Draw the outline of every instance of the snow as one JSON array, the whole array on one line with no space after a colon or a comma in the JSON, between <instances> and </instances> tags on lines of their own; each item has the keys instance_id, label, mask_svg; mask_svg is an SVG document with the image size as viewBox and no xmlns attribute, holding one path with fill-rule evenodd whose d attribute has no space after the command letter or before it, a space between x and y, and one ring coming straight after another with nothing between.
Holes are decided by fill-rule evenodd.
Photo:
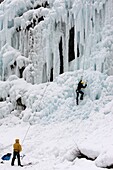
<instances>
[{"instance_id":1,"label":"snow","mask_svg":"<svg viewBox=\"0 0 113 170\"><path fill-rule=\"evenodd\" d=\"M113 76L108 76L96 71L92 72L80 70L78 71L65 73L57 77L54 81L37 85L33 85L22 79L20 79L15 76L10 77L6 82L0 82L2 86L0 93L3 98L8 97L7 101L0 102L1 106L0 111L4 116L0 118L1 150L1 155L12 152L12 145L16 137L19 138L22 144L23 150L21 155L25 155L21 161L23 165L31 161L34 164L22 168L33 170L38 168L39 170L44 169L72 170L73 169L91 169L97 170L101 167L111 166L113 157L112 148L113 134L112 136L113 126L112 122L113 114L113 109L112 105L113 101L113 85L112 87ZM77 106L76 103L76 96L75 91L77 84L81 77L82 75L85 82L87 80L88 85L84 92L85 92L84 100ZM12 169L10 165L11 161L7 161L0 165L0 169ZM17 99L21 97L22 104L26 106L26 109L22 111L22 106L18 106ZM80 152L92 160L88 160L84 158L77 158ZM18 169L16 160L13 169ZM7 89L8 95L4 94L3 89ZM96 99L97 93L99 97ZM9 112L8 107L11 109Z\"/></svg>"},{"instance_id":2,"label":"snow","mask_svg":"<svg viewBox=\"0 0 113 170\"><path fill-rule=\"evenodd\" d=\"M21 160L22 164L26 164L32 161L32 165L23 167L23 169L37 170L98 170L104 168L106 169L113 165L113 102L113 13L113 0L97 0L93 1L85 0L69 0L49 0L49 5L45 8L44 6L45 0L4 0L0 5L0 94L0 135L1 139L0 144L0 157L9 152L13 153L12 146L16 138L19 138L23 149L21 155ZM79 102L78 107L76 104L76 91L77 85L82 76L84 82L87 82L87 88L84 89L84 100ZM69 43L69 31L73 26L75 32L74 45L75 59L70 62L68 61L69 57L68 51ZM0 170L12 169L16 170L21 168L17 166L17 162L15 159L15 166L11 168L11 160L9 161L4 161L4 164L0 163ZM60 75L61 58L59 48L59 44L62 37L62 53L64 73ZM50 83L51 69L53 69L53 81ZM77 50L79 50L79 56L77 56ZM39 4L40 8L37 7Z\"/></svg>"}]
</instances>

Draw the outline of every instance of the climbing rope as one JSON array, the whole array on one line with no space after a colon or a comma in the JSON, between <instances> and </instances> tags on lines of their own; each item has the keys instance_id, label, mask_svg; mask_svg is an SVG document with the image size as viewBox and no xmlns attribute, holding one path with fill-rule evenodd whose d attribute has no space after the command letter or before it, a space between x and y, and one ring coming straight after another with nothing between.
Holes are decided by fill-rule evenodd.
<instances>
[{"instance_id":1,"label":"climbing rope","mask_svg":"<svg viewBox=\"0 0 113 170\"><path fill-rule=\"evenodd\" d=\"M28 128L22 141L22 145L23 144L26 137L30 128L30 123Z\"/></svg>"},{"instance_id":2,"label":"climbing rope","mask_svg":"<svg viewBox=\"0 0 113 170\"><path fill-rule=\"evenodd\" d=\"M23 144L25 140L31 126L31 124L29 124L28 128L22 141L22 145ZM41 99L39 104L40 104L43 98L48 86L48 82L45 88ZM34 118L34 115L33 116Z\"/></svg>"}]
</instances>

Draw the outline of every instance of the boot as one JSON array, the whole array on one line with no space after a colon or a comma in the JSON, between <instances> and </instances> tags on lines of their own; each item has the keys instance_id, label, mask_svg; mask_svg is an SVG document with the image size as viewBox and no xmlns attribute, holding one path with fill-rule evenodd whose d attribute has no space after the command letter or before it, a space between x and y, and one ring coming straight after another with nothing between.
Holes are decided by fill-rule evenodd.
<instances>
[{"instance_id":1,"label":"boot","mask_svg":"<svg viewBox=\"0 0 113 170\"><path fill-rule=\"evenodd\" d=\"M19 164L21 165L17 165L23 167L23 165Z\"/></svg>"},{"instance_id":2,"label":"boot","mask_svg":"<svg viewBox=\"0 0 113 170\"><path fill-rule=\"evenodd\" d=\"M80 100L83 100L83 97L80 97Z\"/></svg>"},{"instance_id":3,"label":"boot","mask_svg":"<svg viewBox=\"0 0 113 170\"><path fill-rule=\"evenodd\" d=\"M80 100L83 100L83 95L81 95Z\"/></svg>"}]
</instances>

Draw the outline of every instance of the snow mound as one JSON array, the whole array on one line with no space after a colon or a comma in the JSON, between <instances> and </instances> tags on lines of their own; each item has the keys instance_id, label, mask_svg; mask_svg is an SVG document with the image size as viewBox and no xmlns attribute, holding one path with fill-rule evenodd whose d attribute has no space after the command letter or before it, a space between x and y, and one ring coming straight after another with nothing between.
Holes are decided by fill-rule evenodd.
<instances>
[{"instance_id":1,"label":"snow mound","mask_svg":"<svg viewBox=\"0 0 113 170\"><path fill-rule=\"evenodd\" d=\"M107 168L113 167L113 147L112 147L107 150L103 152L99 155L95 161L96 166L103 168L109 167Z\"/></svg>"},{"instance_id":2,"label":"snow mound","mask_svg":"<svg viewBox=\"0 0 113 170\"><path fill-rule=\"evenodd\" d=\"M1 82L0 91L0 97L5 101L8 96L10 102L13 104L15 110L18 110L23 118L24 121L28 121L33 123L31 124L33 124L37 122L42 122L47 123L55 121L62 121L66 119L66 118L71 120L72 119L76 117L83 117L83 119L88 118L91 113L96 112L103 107L106 108L106 112L102 110L103 114L106 114L107 110L107 105L111 107L112 103L111 93L113 93L112 81L113 77L111 76L107 77L107 76L97 71L91 71L93 72L79 70L79 71L65 73L59 76L52 82L37 85L33 85L29 83L22 79L17 78L16 76L12 76L5 82ZM82 75L85 82L86 80L87 84L87 88L83 90L85 94L84 96L84 100L79 102L80 105L77 108L76 103L76 92L77 84L81 78ZM111 111L109 108L109 112L112 112L112 108ZM96 104L100 103L100 105L99 106ZM29 113L29 116L27 116L27 113ZM101 108L98 107L101 105ZM84 111L83 109L84 106ZM71 108L71 113L70 111Z\"/></svg>"}]
</instances>

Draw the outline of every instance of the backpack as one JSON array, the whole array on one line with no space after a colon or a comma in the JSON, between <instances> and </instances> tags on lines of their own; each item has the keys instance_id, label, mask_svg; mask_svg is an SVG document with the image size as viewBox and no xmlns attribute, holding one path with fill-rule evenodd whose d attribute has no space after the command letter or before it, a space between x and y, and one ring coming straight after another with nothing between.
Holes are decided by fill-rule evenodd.
<instances>
[{"instance_id":1,"label":"backpack","mask_svg":"<svg viewBox=\"0 0 113 170\"><path fill-rule=\"evenodd\" d=\"M4 155L0 158L3 160L10 160L12 154L10 153L8 153Z\"/></svg>"}]
</instances>

